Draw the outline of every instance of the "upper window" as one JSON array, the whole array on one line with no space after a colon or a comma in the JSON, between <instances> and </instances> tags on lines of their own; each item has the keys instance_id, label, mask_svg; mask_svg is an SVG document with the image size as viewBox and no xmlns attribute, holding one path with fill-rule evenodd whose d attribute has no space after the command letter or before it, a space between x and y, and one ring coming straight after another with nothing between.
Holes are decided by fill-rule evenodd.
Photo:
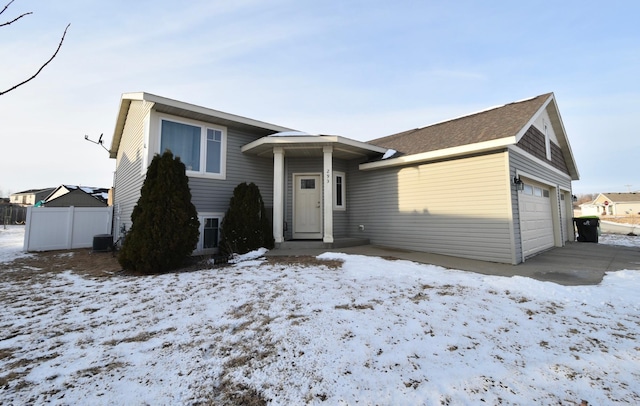
<instances>
[{"instance_id":1,"label":"upper window","mask_svg":"<svg viewBox=\"0 0 640 406\"><path fill-rule=\"evenodd\" d=\"M346 188L345 181L345 174L342 172L334 172L334 186L335 190L334 199L334 210L346 210L346 196L345 192Z\"/></svg>"},{"instance_id":2,"label":"upper window","mask_svg":"<svg viewBox=\"0 0 640 406\"><path fill-rule=\"evenodd\" d=\"M543 120L544 131L545 141L545 148L546 158L551 161L551 143L548 125L545 120L544 122Z\"/></svg>"},{"instance_id":3,"label":"upper window","mask_svg":"<svg viewBox=\"0 0 640 406\"><path fill-rule=\"evenodd\" d=\"M226 148L225 131L220 128L204 127L162 119L161 122L160 153L169 150L176 156L180 157L188 172L214 177L223 178L225 174L225 158Z\"/></svg>"}]
</instances>

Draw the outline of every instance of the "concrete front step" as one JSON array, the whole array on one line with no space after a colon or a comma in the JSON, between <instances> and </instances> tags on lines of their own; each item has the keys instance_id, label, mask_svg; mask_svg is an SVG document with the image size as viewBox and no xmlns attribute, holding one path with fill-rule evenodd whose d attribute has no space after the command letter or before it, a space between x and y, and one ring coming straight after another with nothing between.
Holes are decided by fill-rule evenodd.
<instances>
[{"instance_id":1,"label":"concrete front step","mask_svg":"<svg viewBox=\"0 0 640 406\"><path fill-rule=\"evenodd\" d=\"M277 249L285 250L310 249L344 248L365 245L369 245L369 239L359 238L340 238L331 243L325 243L321 240L293 240L285 241L276 246Z\"/></svg>"}]
</instances>

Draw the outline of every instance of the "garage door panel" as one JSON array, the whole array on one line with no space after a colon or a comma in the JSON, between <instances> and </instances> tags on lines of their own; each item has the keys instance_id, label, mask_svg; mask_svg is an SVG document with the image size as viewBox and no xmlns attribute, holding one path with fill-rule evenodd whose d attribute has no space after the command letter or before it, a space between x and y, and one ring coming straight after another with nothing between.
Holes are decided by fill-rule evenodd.
<instances>
[{"instance_id":1,"label":"garage door panel","mask_svg":"<svg viewBox=\"0 0 640 406\"><path fill-rule=\"evenodd\" d=\"M553 225L551 210L550 193L539 193L541 185L535 185L535 187L528 188L524 191L519 192L521 228L523 253L525 257L529 256L554 246ZM537 193L532 191L538 189Z\"/></svg>"}]
</instances>

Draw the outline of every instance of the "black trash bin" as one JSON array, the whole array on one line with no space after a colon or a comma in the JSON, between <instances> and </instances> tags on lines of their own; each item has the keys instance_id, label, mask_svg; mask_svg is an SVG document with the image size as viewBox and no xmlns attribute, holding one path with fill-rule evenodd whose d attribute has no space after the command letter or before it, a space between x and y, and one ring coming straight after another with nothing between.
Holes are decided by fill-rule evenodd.
<instances>
[{"instance_id":1,"label":"black trash bin","mask_svg":"<svg viewBox=\"0 0 640 406\"><path fill-rule=\"evenodd\" d=\"M582 242L591 242L598 243L598 236L599 218L594 216L595 217L581 217L573 219L577 229L578 233L577 241Z\"/></svg>"}]
</instances>

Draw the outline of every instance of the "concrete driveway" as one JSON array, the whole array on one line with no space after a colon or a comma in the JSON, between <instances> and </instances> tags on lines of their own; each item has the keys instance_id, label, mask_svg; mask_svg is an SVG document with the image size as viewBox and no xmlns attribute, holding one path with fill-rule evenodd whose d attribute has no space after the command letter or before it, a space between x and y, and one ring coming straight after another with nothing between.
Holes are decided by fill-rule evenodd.
<instances>
[{"instance_id":1,"label":"concrete driveway","mask_svg":"<svg viewBox=\"0 0 640 406\"><path fill-rule=\"evenodd\" d=\"M470 271L488 275L513 276L517 275L565 285L593 285L601 283L604 273L628 269L633 270L640 270L640 248L589 243L569 242L565 247L555 248L537 255L518 265L512 265L473 260L442 255L402 250L380 246L368 245L336 249L277 249L268 252L268 256L289 255L287 256L317 255L327 251L402 259L428 264L438 265L446 268Z\"/></svg>"}]
</instances>

